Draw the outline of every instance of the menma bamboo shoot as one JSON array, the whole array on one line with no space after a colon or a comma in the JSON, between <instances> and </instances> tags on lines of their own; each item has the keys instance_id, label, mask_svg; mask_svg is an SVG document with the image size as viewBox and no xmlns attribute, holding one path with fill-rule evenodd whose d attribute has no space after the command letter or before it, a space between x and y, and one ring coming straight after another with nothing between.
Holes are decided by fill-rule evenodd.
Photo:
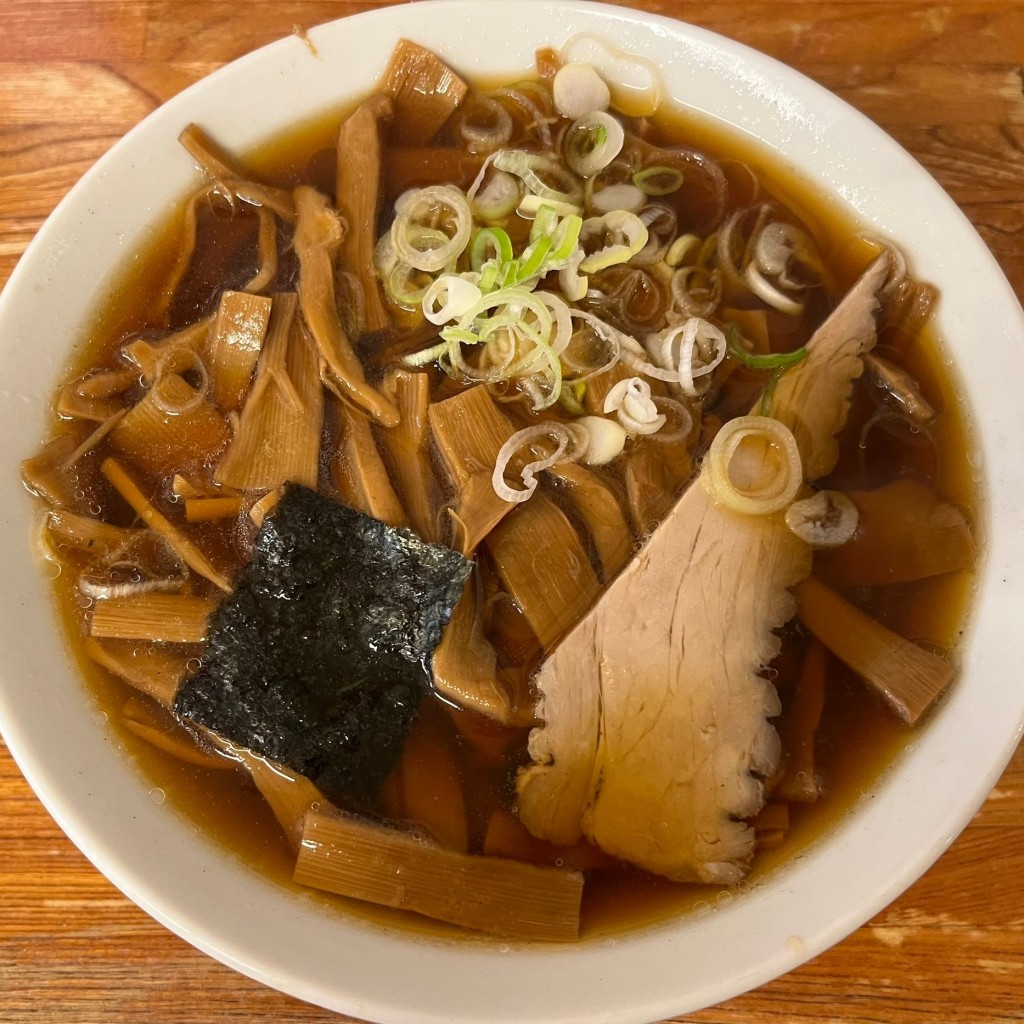
<instances>
[{"instance_id":1,"label":"menma bamboo shoot","mask_svg":"<svg viewBox=\"0 0 1024 1024\"><path fill-rule=\"evenodd\" d=\"M442 849L418 837L342 815L310 811L307 815L294 877L296 882L357 899L418 913L435 919L509 938L572 941L578 937L583 878L581 873L519 863L511 860L465 854Z\"/></svg>"}]
</instances>

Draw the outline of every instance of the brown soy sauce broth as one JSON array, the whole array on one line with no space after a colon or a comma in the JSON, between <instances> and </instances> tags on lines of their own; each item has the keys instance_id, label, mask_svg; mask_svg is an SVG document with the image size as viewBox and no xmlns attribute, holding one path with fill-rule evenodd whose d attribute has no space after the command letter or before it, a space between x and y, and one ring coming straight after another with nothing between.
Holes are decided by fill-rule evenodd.
<instances>
[{"instance_id":1,"label":"brown soy sauce broth","mask_svg":"<svg viewBox=\"0 0 1024 1024\"><path fill-rule=\"evenodd\" d=\"M155 794L184 815L193 831L209 836L247 864L308 898L377 921L437 935L466 935L444 925L302 889L291 883L293 858L270 811L242 772L211 770L185 764L121 728L120 709L131 691L88 659L79 648L86 608L73 585L82 561L71 555L56 587L79 665L125 747L152 783ZM781 846L760 854L744 890L827 834L872 789L915 734L897 725L870 691L831 658L826 706L817 741L817 764L826 797L814 805L791 805L791 826ZM939 342L927 331L915 338L896 337L879 339L919 383L940 414L932 428L935 445L905 443L898 437L882 449L882 470L863 467L858 439L879 403L867 376L858 383L835 479L848 487L874 486L897 473L923 480L974 518L978 508L977 483L968 458L969 434ZM699 149L729 166L743 164L756 169L763 191L783 204L812 233L825 255L839 253L855 226L849 214L836 200L807 190L798 173L729 130L683 113L672 113L645 127L651 140ZM591 872L584 893L582 937L606 935L733 897L714 887L676 885L625 866ZM256 267L256 218L215 205L201 214L199 228L202 257L193 264L170 310L170 328L180 327L212 310L218 288L249 279ZM89 341L76 352L70 377L93 366L110 364L125 338L152 328L146 312L172 265L182 220L180 211L171 219L98 316ZM964 571L913 585L857 590L857 601L895 630L942 651L954 650L970 593L972 576ZM335 173L334 138L341 115L336 112L309 123L249 154L245 164L263 180L287 188L306 181L331 195ZM463 773L471 836L478 845L490 811L513 804L515 769L525 758L525 729L515 739L513 757L503 764L485 760L454 725L452 712L438 705L427 710L449 742ZM790 626L784 634L785 650L775 667L783 697L792 687L792 665L798 668L806 639L799 627ZM513 609L505 661L540 656L518 630ZM296 265L284 231L279 238L281 266L275 288L294 284ZM411 184L420 184L404 165L388 178L389 199ZM834 269L843 288L852 282L860 266L840 258ZM223 562L238 563L233 537L219 540ZM99 506L117 503L104 491L96 495ZM794 347L807 338L798 326L791 339ZM461 185L467 185L473 173L463 166Z\"/></svg>"}]
</instances>

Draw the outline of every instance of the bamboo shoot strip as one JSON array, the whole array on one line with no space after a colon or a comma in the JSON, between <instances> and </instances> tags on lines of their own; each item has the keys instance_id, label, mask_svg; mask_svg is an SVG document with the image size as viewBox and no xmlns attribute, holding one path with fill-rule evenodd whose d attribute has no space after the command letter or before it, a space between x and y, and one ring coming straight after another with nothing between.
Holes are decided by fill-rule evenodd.
<instances>
[{"instance_id":1,"label":"bamboo shoot strip","mask_svg":"<svg viewBox=\"0 0 1024 1024\"><path fill-rule=\"evenodd\" d=\"M384 88L394 101L397 129L401 142L410 145L423 145L430 141L464 100L468 90L468 85L435 55L423 47L404 39L396 45L384 75Z\"/></svg>"},{"instance_id":2,"label":"bamboo shoot strip","mask_svg":"<svg viewBox=\"0 0 1024 1024\"><path fill-rule=\"evenodd\" d=\"M304 816L314 805L327 805L326 799L313 782L281 765L225 742L225 748L230 755L238 759L249 772L255 785L272 810L293 849L297 851L301 840Z\"/></svg>"},{"instance_id":3,"label":"bamboo shoot strip","mask_svg":"<svg viewBox=\"0 0 1024 1024\"><path fill-rule=\"evenodd\" d=\"M585 522L600 560L605 582L610 581L626 563L634 550L631 533L618 499L612 490L596 473L576 464L568 463L551 467L545 472L565 491Z\"/></svg>"},{"instance_id":4,"label":"bamboo shoot strip","mask_svg":"<svg viewBox=\"0 0 1024 1024\"><path fill-rule=\"evenodd\" d=\"M242 498L234 496L223 496L219 497L201 497L186 499L184 503L186 521L190 523L205 522L235 517L240 513L243 502Z\"/></svg>"},{"instance_id":5,"label":"bamboo shoot strip","mask_svg":"<svg viewBox=\"0 0 1024 1024\"><path fill-rule=\"evenodd\" d=\"M87 638L84 643L84 649L89 658L168 709L172 706L174 697L187 670L188 662L193 655L191 650L173 649L157 645L141 647L138 643L122 644L115 641L103 643L93 638Z\"/></svg>"},{"instance_id":6,"label":"bamboo shoot strip","mask_svg":"<svg viewBox=\"0 0 1024 1024\"><path fill-rule=\"evenodd\" d=\"M103 473L119 493L142 519L145 524L158 532L189 567L225 592L231 592L231 584L210 562L194 543L184 536L181 531L162 515L144 494L138 484L116 459L107 458L101 468Z\"/></svg>"},{"instance_id":7,"label":"bamboo shoot strip","mask_svg":"<svg viewBox=\"0 0 1024 1024\"><path fill-rule=\"evenodd\" d=\"M197 353L205 344L215 317L211 315L172 334L158 342L151 342L141 339L126 344L122 349L122 354L139 368L145 385L153 384L162 363L164 369L173 372L175 362L179 353Z\"/></svg>"},{"instance_id":8,"label":"bamboo shoot strip","mask_svg":"<svg viewBox=\"0 0 1024 1024\"><path fill-rule=\"evenodd\" d=\"M350 506L392 526L408 527L408 519L391 483L377 447L369 422L363 414L351 408L343 401L335 399L335 408L341 432L339 449L331 464L331 476L342 500Z\"/></svg>"},{"instance_id":9,"label":"bamboo shoot strip","mask_svg":"<svg viewBox=\"0 0 1024 1024\"><path fill-rule=\"evenodd\" d=\"M344 332L337 311L334 278L334 260L342 239L342 226L337 213L328 206L327 198L310 186L300 186L294 193L298 217L294 238L294 247L299 259L299 298L302 314L329 373L328 380L338 388L339 393L367 412L385 426L394 426L399 421L399 413L392 403L367 383L362 365Z\"/></svg>"},{"instance_id":10,"label":"bamboo shoot strip","mask_svg":"<svg viewBox=\"0 0 1024 1024\"><path fill-rule=\"evenodd\" d=\"M497 406L484 386L476 386L441 402L431 404L428 409L428 420L443 464L457 490L456 523L460 533L459 548L467 557L507 513L515 507L497 495L492 485L492 475L500 449L515 432L515 426Z\"/></svg>"},{"instance_id":11,"label":"bamboo shoot strip","mask_svg":"<svg viewBox=\"0 0 1024 1024\"><path fill-rule=\"evenodd\" d=\"M489 535L486 543L505 588L520 608L545 649L549 649L579 621L597 597L601 589L578 534L563 512L543 494L536 492L529 501L522 504Z\"/></svg>"},{"instance_id":12,"label":"bamboo shoot strip","mask_svg":"<svg viewBox=\"0 0 1024 1024\"><path fill-rule=\"evenodd\" d=\"M267 208L289 223L294 223L295 214L289 193L285 190L264 184L256 180L202 129L192 123L179 135L178 140L212 182L216 183L222 194L228 193L254 206Z\"/></svg>"},{"instance_id":13,"label":"bamboo shoot strip","mask_svg":"<svg viewBox=\"0 0 1024 1024\"><path fill-rule=\"evenodd\" d=\"M215 472L217 482L243 490L271 490L288 481L315 488L318 480L321 434L324 415L324 396L312 344L296 313L298 301L294 293L276 294L267 337L256 371L256 379L242 412L237 432Z\"/></svg>"},{"instance_id":14,"label":"bamboo shoot strip","mask_svg":"<svg viewBox=\"0 0 1024 1024\"><path fill-rule=\"evenodd\" d=\"M432 500L431 490L436 486L430 456L428 411L430 404L430 379L428 374L397 370L385 381L385 389L398 407L401 419L398 425L381 431L379 435L383 446L390 458L397 480L397 489L413 529L425 540L438 541L437 501Z\"/></svg>"},{"instance_id":15,"label":"bamboo shoot strip","mask_svg":"<svg viewBox=\"0 0 1024 1024\"><path fill-rule=\"evenodd\" d=\"M83 396L75 388L75 384L65 386L59 393L56 404L56 413L63 418L89 420L101 423L122 410L120 405L115 399Z\"/></svg>"},{"instance_id":16,"label":"bamboo shoot strip","mask_svg":"<svg viewBox=\"0 0 1024 1024\"><path fill-rule=\"evenodd\" d=\"M193 123L187 126L178 137L179 142L205 174L213 181L221 182L232 179L247 179L251 177L246 171L199 126Z\"/></svg>"},{"instance_id":17,"label":"bamboo shoot strip","mask_svg":"<svg viewBox=\"0 0 1024 1024\"><path fill-rule=\"evenodd\" d=\"M230 770L239 766L237 761L203 745L190 733L179 725L165 712L160 712L149 702L145 702L137 698L130 698L121 711L121 721L127 729L157 748L185 762L213 770Z\"/></svg>"},{"instance_id":18,"label":"bamboo shoot strip","mask_svg":"<svg viewBox=\"0 0 1024 1024\"><path fill-rule=\"evenodd\" d=\"M50 512L47 521L48 529L61 543L78 550L89 552L103 551L126 544L135 535L136 531L126 528L114 526L97 519L71 512L65 509L57 508Z\"/></svg>"},{"instance_id":19,"label":"bamboo shoot strip","mask_svg":"<svg viewBox=\"0 0 1024 1024\"><path fill-rule=\"evenodd\" d=\"M132 368L93 373L80 377L68 386L81 396L92 398L110 398L122 394L137 383L138 375Z\"/></svg>"},{"instance_id":20,"label":"bamboo shoot strip","mask_svg":"<svg viewBox=\"0 0 1024 1024\"><path fill-rule=\"evenodd\" d=\"M230 433L225 422L209 402L201 396L178 374L170 373L161 378L109 433L109 444L142 469L159 477L183 471L190 466L214 461L230 440Z\"/></svg>"},{"instance_id":21,"label":"bamboo shoot strip","mask_svg":"<svg viewBox=\"0 0 1024 1024\"><path fill-rule=\"evenodd\" d=\"M212 332L207 343L206 357L211 380L211 392L214 403L221 412L226 413L240 409L258 361L270 318L272 300L266 297L235 291L225 291L221 297Z\"/></svg>"},{"instance_id":22,"label":"bamboo shoot strip","mask_svg":"<svg viewBox=\"0 0 1024 1024\"><path fill-rule=\"evenodd\" d=\"M255 502L249 512L249 517L257 529L261 527L266 516L270 514L283 496L284 489L283 486L271 491Z\"/></svg>"},{"instance_id":23,"label":"bamboo shoot strip","mask_svg":"<svg viewBox=\"0 0 1024 1024\"><path fill-rule=\"evenodd\" d=\"M474 711L504 724L520 724L519 719L525 717L529 722L531 713L529 708L518 709L513 706L508 689L498 678L496 652L483 634L482 624L478 620L478 600L476 577L471 577L454 611L434 655L433 664L433 685L440 694L459 708Z\"/></svg>"},{"instance_id":24,"label":"bamboo shoot strip","mask_svg":"<svg viewBox=\"0 0 1024 1024\"><path fill-rule=\"evenodd\" d=\"M812 576L793 588L800 618L811 632L838 657L876 689L904 724L913 725L952 681L955 671L946 661L894 633L862 612Z\"/></svg>"},{"instance_id":25,"label":"bamboo shoot strip","mask_svg":"<svg viewBox=\"0 0 1024 1024\"><path fill-rule=\"evenodd\" d=\"M964 516L956 507L944 501L928 488L912 479L904 478L870 491L850 491L848 495L860 512L859 528L853 540L842 547L816 553L815 570L825 580L848 586L871 586L913 581L967 568L974 564L976 552L974 541Z\"/></svg>"},{"instance_id":26,"label":"bamboo shoot strip","mask_svg":"<svg viewBox=\"0 0 1024 1024\"><path fill-rule=\"evenodd\" d=\"M511 860L470 855L444 850L408 835L340 815L310 812L306 817L294 878L296 882L345 896L413 912L461 926L516 939L570 941L578 937L583 878L580 873L523 864Z\"/></svg>"},{"instance_id":27,"label":"bamboo shoot strip","mask_svg":"<svg viewBox=\"0 0 1024 1024\"><path fill-rule=\"evenodd\" d=\"M90 619L90 635L97 638L144 640L171 643L199 643L207 639L207 621L217 604L211 599L187 595L156 593L146 593L125 597L96 600Z\"/></svg>"},{"instance_id":28,"label":"bamboo shoot strip","mask_svg":"<svg viewBox=\"0 0 1024 1024\"><path fill-rule=\"evenodd\" d=\"M582 871L614 867L620 865L619 861L585 840L581 840L570 846L559 846L533 836L519 820L507 812L499 809L493 812L489 818L483 842L483 852L488 856L508 858L525 863L554 866L574 871Z\"/></svg>"},{"instance_id":29,"label":"bamboo shoot strip","mask_svg":"<svg viewBox=\"0 0 1024 1024\"><path fill-rule=\"evenodd\" d=\"M67 457L60 465L61 470L68 470L81 458L96 447L122 421L128 412L124 409L119 409L96 427Z\"/></svg>"},{"instance_id":30,"label":"bamboo shoot strip","mask_svg":"<svg viewBox=\"0 0 1024 1024\"><path fill-rule=\"evenodd\" d=\"M458 768L452 748L453 730L448 722L434 706L423 710L409 732L400 763L402 778L401 784L405 813L415 824L422 825L438 843L446 849L465 852L470 844L465 801Z\"/></svg>"},{"instance_id":31,"label":"bamboo shoot strip","mask_svg":"<svg viewBox=\"0 0 1024 1024\"><path fill-rule=\"evenodd\" d=\"M681 481L648 442L640 444L621 461L631 521L637 536L642 539L650 535L666 515L674 503L675 495Z\"/></svg>"},{"instance_id":32,"label":"bamboo shoot strip","mask_svg":"<svg viewBox=\"0 0 1024 1024\"><path fill-rule=\"evenodd\" d=\"M391 117L392 105L388 96L378 93L363 102L342 125L339 135L337 151L336 206L349 227L341 243L340 257L344 266L356 274L362 293L362 330L369 332L381 331L391 326L391 321L383 300L373 258L377 237L377 227L382 179L380 121Z\"/></svg>"},{"instance_id":33,"label":"bamboo shoot strip","mask_svg":"<svg viewBox=\"0 0 1024 1024\"><path fill-rule=\"evenodd\" d=\"M269 209L261 207L257 210L259 220L258 237L258 272L244 287L244 291L251 294L258 294L270 286L276 277L279 261L278 256L277 227L274 215Z\"/></svg>"},{"instance_id":34,"label":"bamboo shoot strip","mask_svg":"<svg viewBox=\"0 0 1024 1024\"><path fill-rule=\"evenodd\" d=\"M81 494L80 485L64 467L69 459L88 436L88 426L84 424L71 424L69 429L50 440L33 456L23 461L21 467L22 480L31 493L45 499L53 505L59 507L82 507L85 503L75 496L77 490Z\"/></svg>"},{"instance_id":35,"label":"bamboo shoot strip","mask_svg":"<svg viewBox=\"0 0 1024 1024\"><path fill-rule=\"evenodd\" d=\"M821 784L815 770L815 740L825 701L825 688L828 653L820 641L812 640L807 648L797 685L795 699L777 727L786 756L783 773L773 793L784 800L810 802L817 800L821 791Z\"/></svg>"}]
</instances>

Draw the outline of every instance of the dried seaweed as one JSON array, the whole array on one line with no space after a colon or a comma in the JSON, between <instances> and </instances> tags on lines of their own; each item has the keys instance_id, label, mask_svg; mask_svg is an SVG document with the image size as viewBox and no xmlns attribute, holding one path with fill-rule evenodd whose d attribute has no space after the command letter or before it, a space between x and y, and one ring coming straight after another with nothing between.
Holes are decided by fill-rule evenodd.
<instances>
[{"instance_id":1,"label":"dried seaweed","mask_svg":"<svg viewBox=\"0 0 1024 1024\"><path fill-rule=\"evenodd\" d=\"M444 627L470 573L471 562L447 548L422 542L410 530L396 529L300 486L292 486L263 524L255 542L253 559L242 573L235 592L223 602L211 620L209 645L199 671L185 682L175 702L175 711L237 744L309 777L332 799L351 804L371 799L401 753L405 736L429 687L429 666Z\"/></svg>"}]
</instances>

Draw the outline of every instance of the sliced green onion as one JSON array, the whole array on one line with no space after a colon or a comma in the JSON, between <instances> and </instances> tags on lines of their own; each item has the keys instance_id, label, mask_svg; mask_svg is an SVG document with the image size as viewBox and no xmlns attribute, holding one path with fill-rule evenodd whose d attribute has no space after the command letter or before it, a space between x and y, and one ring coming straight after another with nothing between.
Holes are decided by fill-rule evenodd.
<instances>
[{"instance_id":1,"label":"sliced green onion","mask_svg":"<svg viewBox=\"0 0 1024 1024\"><path fill-rule=\"evenodd\" d=\"M580 234L582 229L583 221L579 215L571 215L563 219L553 235L554 248L550 257L551 262L557 262L568 261L578 247Z\"/></svg>"},{"instance_id":2,"label":"sliced green onion","mask_svg":"<svg viewBox=\"0 0 1024 1024\"><path fill-rule=\"evenodd\" d=\"M778 384L785 371L783 370L775 370L768 379L761 397L758 407L758 415L765 416L771 416L774 395Z\"/></svg>"},{"instance_id":3,"label":"sliced green onion","mask_svg":"<svg viewBox=\"0 0 1024 1024\"><path fill-rule=\"evenodd\" d=\"M573 171L584 178L592 177L607 167L621 152L624 142L624 132L619 120L604 111L596 111L576 121L566 133L563 149L566 162Z\"/></svg>"},{"instance_id":4,"label":"sliced green onion","mask_svg":"<svg viewBox=\"0 0 1024 1024\"><path fill-rule=\"evenodd\" d=\"M494 156L494 167L515 175L521 179L530 192L545 199L578 205L582 197L582 186L557 161L539 154L516 150L500 150ZM538 172L543 172L569 187L561 192L543 180Z\"/></svg>"},{"instance_id":5,"label":"sliced green onion","mask_svg":"<svg viewBox=\"0 0 1024 1024\"><path fill-rule=\"evenodd\" d=\"M558 214L551 203L543 203L536 211L530 234L530 243L534 242L542 236L552 236L559 223Z\"/></svg>"},{"instance_id":6,"label":"sliced green onion","mask_svg":"<svg viewBox=\"0 0 1024 1024\"><path fill-rule=\"evenodd\" d=\"M395 205L396 216L391 229L391 242L397 258L420 270L433 273L444 268L461 254L469 242L473 224L473 215L465 195L456 186L440 185L416 190L404 194ZM439 216L438 210L447 210L449 215L443 219L450 225L450 234L436 226Z\"/></svg>"},{"instance_id":7,"label":"sliced green onion","mask_svg":"<svg viewBox=\"0 0 1024 1024\"><path fill-rule=\"evenodd\" d=\"M495 227L482 228L475 234L471 247L470 261L473 271L481 272L483 265L493 256L500 263L507 262L513 258L513 249L511 240L508 235L503 229Z\"/></svg>"},{"instance_id":8,"label":"sliced green onion","mask_svg":"<svg viewBox=\"0 0 1024 1024\"><path fill-rule=\"evenodd\" d=\"M627 183L617 183L592 192L590 198L590 207L599 214L604 214L619 210L637 214L643 209L647 202L647 197L639 188Z\"/></svg>"},{"instance_id":9,"label":"sliced green onion","mask_svg":"<svg viewBox=\"0 0 1024 1024\"><path fill-rule=\"evenodd\" d=\"M485 294L495 290L498 286L498 279L502 265L496 261L492 260L484 264L481 268L479 285L481 292Z\"/></svg>"},{"instance_id":10,"label":"sliced green onion","mask_svg":"<svg viewBox=\"0 0 1024 1024\"><path fill-rule=\"evenodd\" d=\"M422 300L422 309L426 319L437 326L459 318L481 299L481 290L471 275L444 274L437 278L427 289Z\"/></svg>"},{"instance_id":11,"label":"sliced green onion","mask_svg":"<svg viewBox=\"0 0 1024 1024\"><path fill-rule=\"evenodd\" d=\"M683 173L677 168L665 165L657 165L640 170L633 174L632 179L634 185L649 196L663 196L668 195L676 191L682 186L684 179Z\"/></svg>"},{"instance_id":12,"label":"sliced green onion","mask_svg":"<svg viewBox=\"0 0 1024 1024\"><path fill-rule=\"evenodd\" d=\"M587 64L575 64L570 63L562 66L555 75L552 85L553 101L558 111L565 117L576 119L597 110L606 110L610 103L610 91L594 68Z\"/></svg>"},{"instance_id":13,"label":"sliced green onion","mask_svg":"<svg viewBox=\"0 0 1024 1024\"><path fill-rule=\"evenodd\" d=\"M678 267L690 261L692 257L697 256L702 244L701 239L695 234L685 234L677 237L670 246L665 257L665 262L672 268Z\"/></svg>"},{"instance_id":14,"label":"sliced green onion","mask_svg":"<svg viewBox=\"0 0 1024 1024\"><path fill-rule=\"evenodd\" d=\"M551 237L545 235L539 238L525 250L520 260L517 283L523 282L539 274L544 264L545 260L553 245Z\"/></svg>"},{"instance_id":15,"label":"sliced green onion","mask_svg":"<svg viewBox=\"0 0 1024 1024\"><path fill-rule=\"evenodd\" d=\"M550 199L545 199L537 195L527 194L522 199L516 209L517 213L526 220L535 218L540 208L545 206L549 207L560 216L579 215L584 211L579 204L560 202Z\"/></svg>"},{"instance_id":16,"label":"sliced green onion","mask_svg":"<svg viewBox=\"0 0 1024 1024\"><path fill-rule=\"evenodd\" d=\"M805 346L788 353L775 353L763 355L757 355L746 351L740 343L740 334L738 326L732 323L728 328L727 343L729 355L736 359L748 368L764 370L783 370L796 365L804 360L810 354Z\"/></svg>"},{"instance_id":17,"label":"sliced green onion","mask_svg":"<svg viewBox=\"0 0 1024 1024\"><path fill-rule=\"evenodd\" d=\"M636 215L622 210L614 210L600 217L590 218L583 223L581 231L581 242L594 235L603 234L610 237L609 243L586 257L579 266L583 274L591 274L613 265L626 262L646 245L649 236L647 228Z\"/></svg>"},{"instance_id":18,"label":"sliced green onion","mask_svg":"<svg viewBox=\"0 0 1024 1024\"><path fill-rule=\"evenodd\" d=\"M438 344L414 353L405 356L402 361L405 365L417 367L427 365L434 362L447 353L452 343L448 341L444 341Z\"/></svg>"},{"instance_id":19,"label":"sliced green onion","mask_svg":"<svg viewBox=\"0 0 1024 1024\"><path fill-rule=\"evenodd\" d=\"M703 462L701 479L710 496L734 512L750 515L770 515L780 511L792 503L803 484L803 471L799 449L791 431L781 422L768 417L744 416L728 421L717 433Z\"/></svg>"},{"instance_id":20,"label":"sliced green onion","mask_svg":"<svg viewBox=\"0 0 1024 1024\"><path fill-rule=\"evenodd\" d=\"M417 309L420 305L429 283L429 277L423 286L416 286L415 281L416 276L422 279L426 276L421 272L401 261L395 261L383 276L383 282L384 291L393 302L400 307L410 311Z\"/></svg>"},{"instance_id":21,"label":"sliced green onion","mask_svg":"<svg viewBox=\"0 0 1024 1024\"><path fill-rule=\"evenodd\" d=\"M559 286L567 299L574 302L579 302L585 297L589 286L589 277L579 274L579 268L585 255L582 249L577 248L567 261L565 266L559 272Z\"/></svg>"},{"instance_id":22,"label":"sliced green onion","mask_svg":"<svg viewBox=\"0 0 1024 1024\"><path fill-rule=\"evenodd\" d=\"M564 384L559 399L560 404L572 415L581 416L585 414L585 409L581 402L587 386L585 381L579 381L571 384Z\"/></svg>"}]
</instances>

